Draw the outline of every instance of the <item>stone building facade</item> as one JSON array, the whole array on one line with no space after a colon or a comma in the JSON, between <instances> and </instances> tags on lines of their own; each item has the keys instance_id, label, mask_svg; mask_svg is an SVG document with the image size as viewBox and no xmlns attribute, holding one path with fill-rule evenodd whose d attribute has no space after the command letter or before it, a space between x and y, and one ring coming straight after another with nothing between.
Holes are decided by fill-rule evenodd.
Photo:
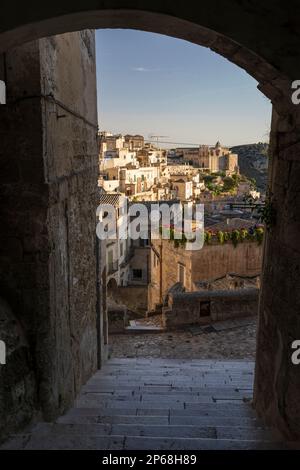
<instances>
[{"instance_id":1,"label":"stone building facade","mask_svg":"<svg viewBox=\"0 0 300 470\"><path fill-rule=\"evenodd\" d=\"M228 175L234 174L239 172L238 159L238 155L231 152L228 148L224 147L218 141L215 146L211 147L207 145L200 145L199 148L192 148L182 149L183 161L188 162L200 168L204 171L213 172L224 172Z\"/></svg>"}]
</instances>

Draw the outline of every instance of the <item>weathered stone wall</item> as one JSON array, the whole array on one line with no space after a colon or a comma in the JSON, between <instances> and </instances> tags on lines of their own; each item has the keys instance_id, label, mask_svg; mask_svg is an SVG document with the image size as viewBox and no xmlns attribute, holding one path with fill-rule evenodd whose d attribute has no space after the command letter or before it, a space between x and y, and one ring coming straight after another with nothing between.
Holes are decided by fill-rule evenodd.
<instances>
[{"instance_id":1,"label":"weathered stone wall","mask_svg":"<svg viewBox=\"0 0 300 470\"><path fill-rule=\"evenodd\" d=\"M292 365L291 356L293 351L291 347L292 341L300 339L300 247L299 243L300 225L300 193L299 189L300 173L300 147L299 143L300 121L300 112L299 107L295 106L294 126L291 119L282 120L274 111L272 125L269 175L271 198L275 219L266 237L264 257L258 334L255 391L254 403L257 410L270 424L278 428L287 436L293 439L300 439L300 365Z\"/></svg>"},{"instance_id":2,"label":"weathered stone wall","mask_svg":"<svg viewBox=\"0 0 300 470\"><path fill-rule=\"evenodd\" d=\"M128 309L133 311L133 312L142 314L147 312L148 306L148 286L146 285L137 286L131 285L133 286L128 286L124 287L120 286L115 290L114 297L117 302L126 306Z\"/></svg>"},{"instance_id":3,"label":"weathered stone wall","mask_svg":"<svg viewBox=\"0 0 300 470\"><path fill-rule=\"evenodd\" d=\"M218 244L214 243L207 245L206 243L201 250L189 251L182 247L175 247L173 241L163 240L153 240L153 244L157 252L160 253L160 244L162 241L162 274L159 267L154 268L151 272L151 284L149 287L149 309L153 309L157 300L160 282L162 282L162 297L165 298L168 290L178 282L178 265L179 263L185 266L185 287L186 291L194 291L196 288L194 282L213 279L224 276L228 273L232 273L244 276L250 276L260 273L262 262L262 253L263 247L255 242L243 242L234 247L232 243Z\"/></svg>"},{"instance_id":4,"label":"weathered stone wall","mask_svg":"<svg viewBox=\"0 0 300 470\"><path fill-rule=\"evenodd\" d=\"M97 356L96 311L96 268L95 209L97 205L97 180L98 174L96 89L94 35L92 30L45 39L23 46L6 54L6 68L8 104L0 107L1 227L0 271L0 286L2 295L8 300L18 320L22 324L34 362L34 370L38 393L38 404L46 419L51 419L69 406L82 385L96 368ZM15 370L22 381L22 370Z\"/></svg>"},{"instance_id":5,"label":"weathered stone wall","mask_svg":"<svg viewBox=\"0 0 300 470\"><path fill-rule=\"evenodd\" d=\"M243 317L257 315L259 289L252 289L244 289L232 291L223 291L189 292L178 294L170 294L168 304L163 310L163 323L166 328L170 328L187 324L206 324L211 322ZM210 315L204 315L204 311L207 307L207 304L209 304Z\"/></svg>"},{"instance_id":6,"label":"weathered stone wall","mask_svg":"<svg viewBox=\"0 0 300 470\"><path fill-rule=\"evenodd\" d=\"M24 353L21 357L23 364L13 364L16 353L7 358L7 364L1 367L1 384L9 383L12 387L11 397L2 387L0 399L3 403L1 422L9 424L1 429L1 437L23 424L20 411L16 409L12 396L15 392L14 385L26 382L26 377L34 375L33 386L22 396L22 409L27 410L26 422L33 417L35 409L40 407L36 398L39 384L42 379L40 372L42 365L40 361L43 343L50 328L49 317L49 276L48 265L49 239L46 225L49 190L44 178L42 112L42 105L40 97L40 76L39 43L35 42L12 51L6 55L5 73L7 90L7 104L0 106L0 195L1 206L0 241L0 282L1 296L7 300L18 322L22 325L23 333L33 360L24 360ZM0 326L0 339L5 333L5 324Z\"/></svg>"},{"instance_id":7,"label":"weathered stone wall","mask_svg":"<svg viewBox=\"0 0 300 470\"><path fill-rule=\"evenodd\" d=\"M108 334L124 333L125 327L128 326L129 322L127 317L127 313L126 308L119 307L113 307L115 308L110 307L109 309L108 307Z\"/></svg>"},{"instance_id":8,"label":"weathered stone wall","mask_svg":"<svg viewBox=\"0 0 300 470\"><path fill-rule=\"evenodd\" d=\"M228 273L234 273L243 276L250 276L260 273L262 265L262 245L259 245L255 242L246 242L239 243L236 247L231 243L205 245L201 250L194 251L192 255L192 269L191 274L193 283L199 280L212 279L226 275Z\"/></svg>"},{"instance_id":9,"label":"weathered stone wall","mask_svg":"<svg viewBox=\"0 0 300 470\"><path fill-rule=\"evenodd\" d=\"M67 406L96 368L97 358L96 311L96 221L98 165L97 133L96 80L94 34L91 30L40 40L41 74L42 95L53 96L56 100L43 100L43 110L45 175L50 191L49 198L48 225L51 248L49 255L50 281L50 318L56 319L49 338L52 360L56 364L61 364L57 370L53 370L49 379L55 392L49 396L47 379L43 393L43 399L50 415L53 409Z\"/></svg>"},{"instance_id":10,"label":"weathered stone wall","mask_svg":"<svg viewBox=\"0 0 300 470\"><path fill-rule=\"evenodd\" d=\"M31 420L36 408L37 402L37 392L33 360L28 343L24 334L23 328L12 312L7 302L0 298L0 325L1 339L5 344L5 364L0 364L0 440L4 436L27 424Z\"/></svg>"}]
</instances>

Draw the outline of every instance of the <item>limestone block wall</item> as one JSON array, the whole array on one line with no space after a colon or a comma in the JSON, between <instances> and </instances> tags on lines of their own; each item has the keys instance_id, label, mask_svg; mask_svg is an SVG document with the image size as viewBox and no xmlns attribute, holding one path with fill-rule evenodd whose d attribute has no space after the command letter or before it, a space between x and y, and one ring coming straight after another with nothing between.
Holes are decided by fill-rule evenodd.
<instances>
[{"instance_id":1,"label":"limestone block wall","mask_svg":"<svg viewBox=\"0 0 300 470\"><path fill-rule=\"evenodd\" d=\"M28 44L6 53L6 76L8 104L0 107L1 228L0 233L0 293L9 303L24 332L34 363L27 366L34 372L37 394L36 411L41 410L45 419L52 419L71 404L82 385L97 367L97 330L96 326L97 300L96 284L97 272L96 226L97 186L98 172L95 49L93 30L44 39ZM14 380L23 380L23 371L15 370Z\"/></svg>"},{"instance_id":2,"label":"limestone block wall","mask_svg":"<svg viewBox=\"0 0 300 470\"><path fill-rule=\"evenodd\" d=\"M5 344L5 364L0 364L0 440L7 434L27 424L31 419L37 404L37 393L36 382L33 368L34 362L22 326L13 313L9 305L4 299L0 298L0 319L1 339Z\"/></svg>"},{"instance_id":3,"label":"limestone block wall","mask_svg":"<svg viewBox=\"0 0 300 470\"><path fill-rule=\"evenodd\" d=\"M278 428L288 437L292 439L300 439L300 402L299 398L300 382L300 366L292 363L291 356L293 351L291 347L293 340L300 340L300 247L299 243L300 223L300 193L299 189L300 173L300 147L299 143L300 113L299 107L295 106L295 115L293 120L279 118L274 111L273 116L271 139L271 159L269 167L269 174L271 197L275 219L265 241L265 246L260 304L257 353L254 402L257 410L269 424Z\"/></svg>"},{"instance_id":4,"label":"limestone block wall","mask_svg":"<svg viewBox=\"0 0 300 470\"><path fill-rule=\"evenodd\" d=\"M125 305L128 309L133 311L133 312L142 314L146 312L148 308L148 285L131 285L123 287L121 286L117 287L114 293L114 300L118 303Z\"/></svg>"},{"instance_id":5,"label":"limestone block wall","mask_svg":"<svg viewBox=\"0 0 300 470\"><path fill-rule=\"evenodd\" d=\"M125 327L129 324L126 311L126 308L119 308L115 307L115 308L110 307L108 310L108 334L124 333L124 331Z\"/></svg>"},{"instance_id":6,"label":"limestone block wall","mask_svg":"<svg viewBox=\"0 0 300 470\"><path fill-rule=\"evenodd\" d=\"M192 255L192 269L191 274L193 283L199 280L212 279L223 276L229 273L235 273L244 276L250 276L261 272L262 264L262 245L259 245L255 242L247 242L239 243L236 247L231 243L204 245L204 247L200 250L195 251Z\"/></svg>"},{"instance_id":7,"label":"limestone block wall","mask_svg":"<svg viewBox=\"0 0 300 470\"><path fill-rule=\"evenodd\" d=\"M43 400L50 414L60 401L60 406L67 406L96 368L97 358L96 309L96 237L95 233L96 221L98 167L96 87L95 54L94 34L91 30L40 40L41 74L41 89L44 96L53 96L56 100L43 100L43 146L45 165L45 177L49 187L48 230L51 247L49 255L50 287L50 318L55 318L49 339L52 358L59 368L49 378L57 396L47 394L48 380L44 383Z\"/></svg>"},{"instance_id":8,"label":"limestone block wall","mask_svg":"<svg viewBox=\"0 0 300 470\"><path fill-rule=\"evenodd\" d=\"M168 306L163 309L163 323L166 328L170 328L182 325L191 324L206 324L211 322L243 317L257 315L258 305L258 289L246 289L227 291L190 292L174 294L170 294ZM209 304L209 309L210 315L207 315L207 304Z\"/></svg>"},{"instance_id":9,"label":"limestone block wall","mask_svg":"<svg viewBox=\"0 0 300 470\"><path fill-rule=\"evenodd\" d=\"M163 299L167 292L174 284L178 282L178 264L180 263L184 265L186 274L185 279L185 287L187 291L192 291L192 258L190 253L183 248L176 248L173 242L168 240L162 240L161 260L162 266L161 278L162 290L161 288ZM159 240L155 241L155 245L160 242Z\"/></svg>"},{"instance_id":10,"label":"limestone block wall","mask_svg":"<svg viewBox=\"0 0 300 470\"><path fill-rule=\"evenodd\" d=\"M183 247L175 247L173 241L163 240L153 240L153 244L157 251L160 252L160 243L162 243L162 266L161 273L159 267L152 270L151 275L151 284L149 287L149 297L150 305L149 309L154 308L159 290L160 283L162 284L161 289L163 298L165 297L169 289L179 281L178 274L178 264L182 264L185 268L185 287L186 291L193 291L195 282L223 277L228 273L233 273L244 276L257 274L261 272L263 246L259 245L255 242L243 242L234 247L232 243L219 244L213 243L207 245L206 243L201 250L188 251Z\"/></svg>"}]
</instances>

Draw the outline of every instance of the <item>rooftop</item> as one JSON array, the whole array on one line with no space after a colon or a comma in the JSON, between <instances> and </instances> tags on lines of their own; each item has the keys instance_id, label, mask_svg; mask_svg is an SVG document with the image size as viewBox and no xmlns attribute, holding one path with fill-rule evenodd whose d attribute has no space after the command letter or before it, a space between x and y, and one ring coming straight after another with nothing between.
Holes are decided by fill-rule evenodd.
<instances>
[{"instance_id":1,"label":"rooftop","mask_svg":"<svg viewBox=\"0 0 300 470\"><path fill-rule=\"evenodd\" d=\"M232 218L214 224L206 226L206 230L213 230L214 232L221 231L228 231L239 230L243 228L248 229L256 224L257 223L253 220L249 220L240 218Z\"/></svg>"},{"instance_id":2,"label":"rooftop","mask_svg":"<svg viewBox=\"0 0 300 470\"><path fill-rule=\"evenodd\" d=\"M120 199L123 199L125 196L123 194L119 193L100 193L99 198L99 204L112 204L110 205L118 206L120 203Z\"/></svg>"}]
</instances>

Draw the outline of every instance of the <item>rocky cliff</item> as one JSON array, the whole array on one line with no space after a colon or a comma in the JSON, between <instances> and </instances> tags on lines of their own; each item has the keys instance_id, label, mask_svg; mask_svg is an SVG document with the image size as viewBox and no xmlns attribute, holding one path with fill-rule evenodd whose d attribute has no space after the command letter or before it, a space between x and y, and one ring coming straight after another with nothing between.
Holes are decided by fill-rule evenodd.
<instances>
[{"instance_id":1,"label":"rocky cliff","mask_svg":"<svg viewBox=\"0 0 300 470\"><path fill-rule=\"evenodd\" d=\"M231 150L233 153L237 153L239 157L239 165L241 174L245 175L249 178L254 178L256 181L258 189L263 192L266 191L267 183L268 154L268 144L260 142L259 143L242 145L232 147Z\"/></svg>"}]
</instances>

